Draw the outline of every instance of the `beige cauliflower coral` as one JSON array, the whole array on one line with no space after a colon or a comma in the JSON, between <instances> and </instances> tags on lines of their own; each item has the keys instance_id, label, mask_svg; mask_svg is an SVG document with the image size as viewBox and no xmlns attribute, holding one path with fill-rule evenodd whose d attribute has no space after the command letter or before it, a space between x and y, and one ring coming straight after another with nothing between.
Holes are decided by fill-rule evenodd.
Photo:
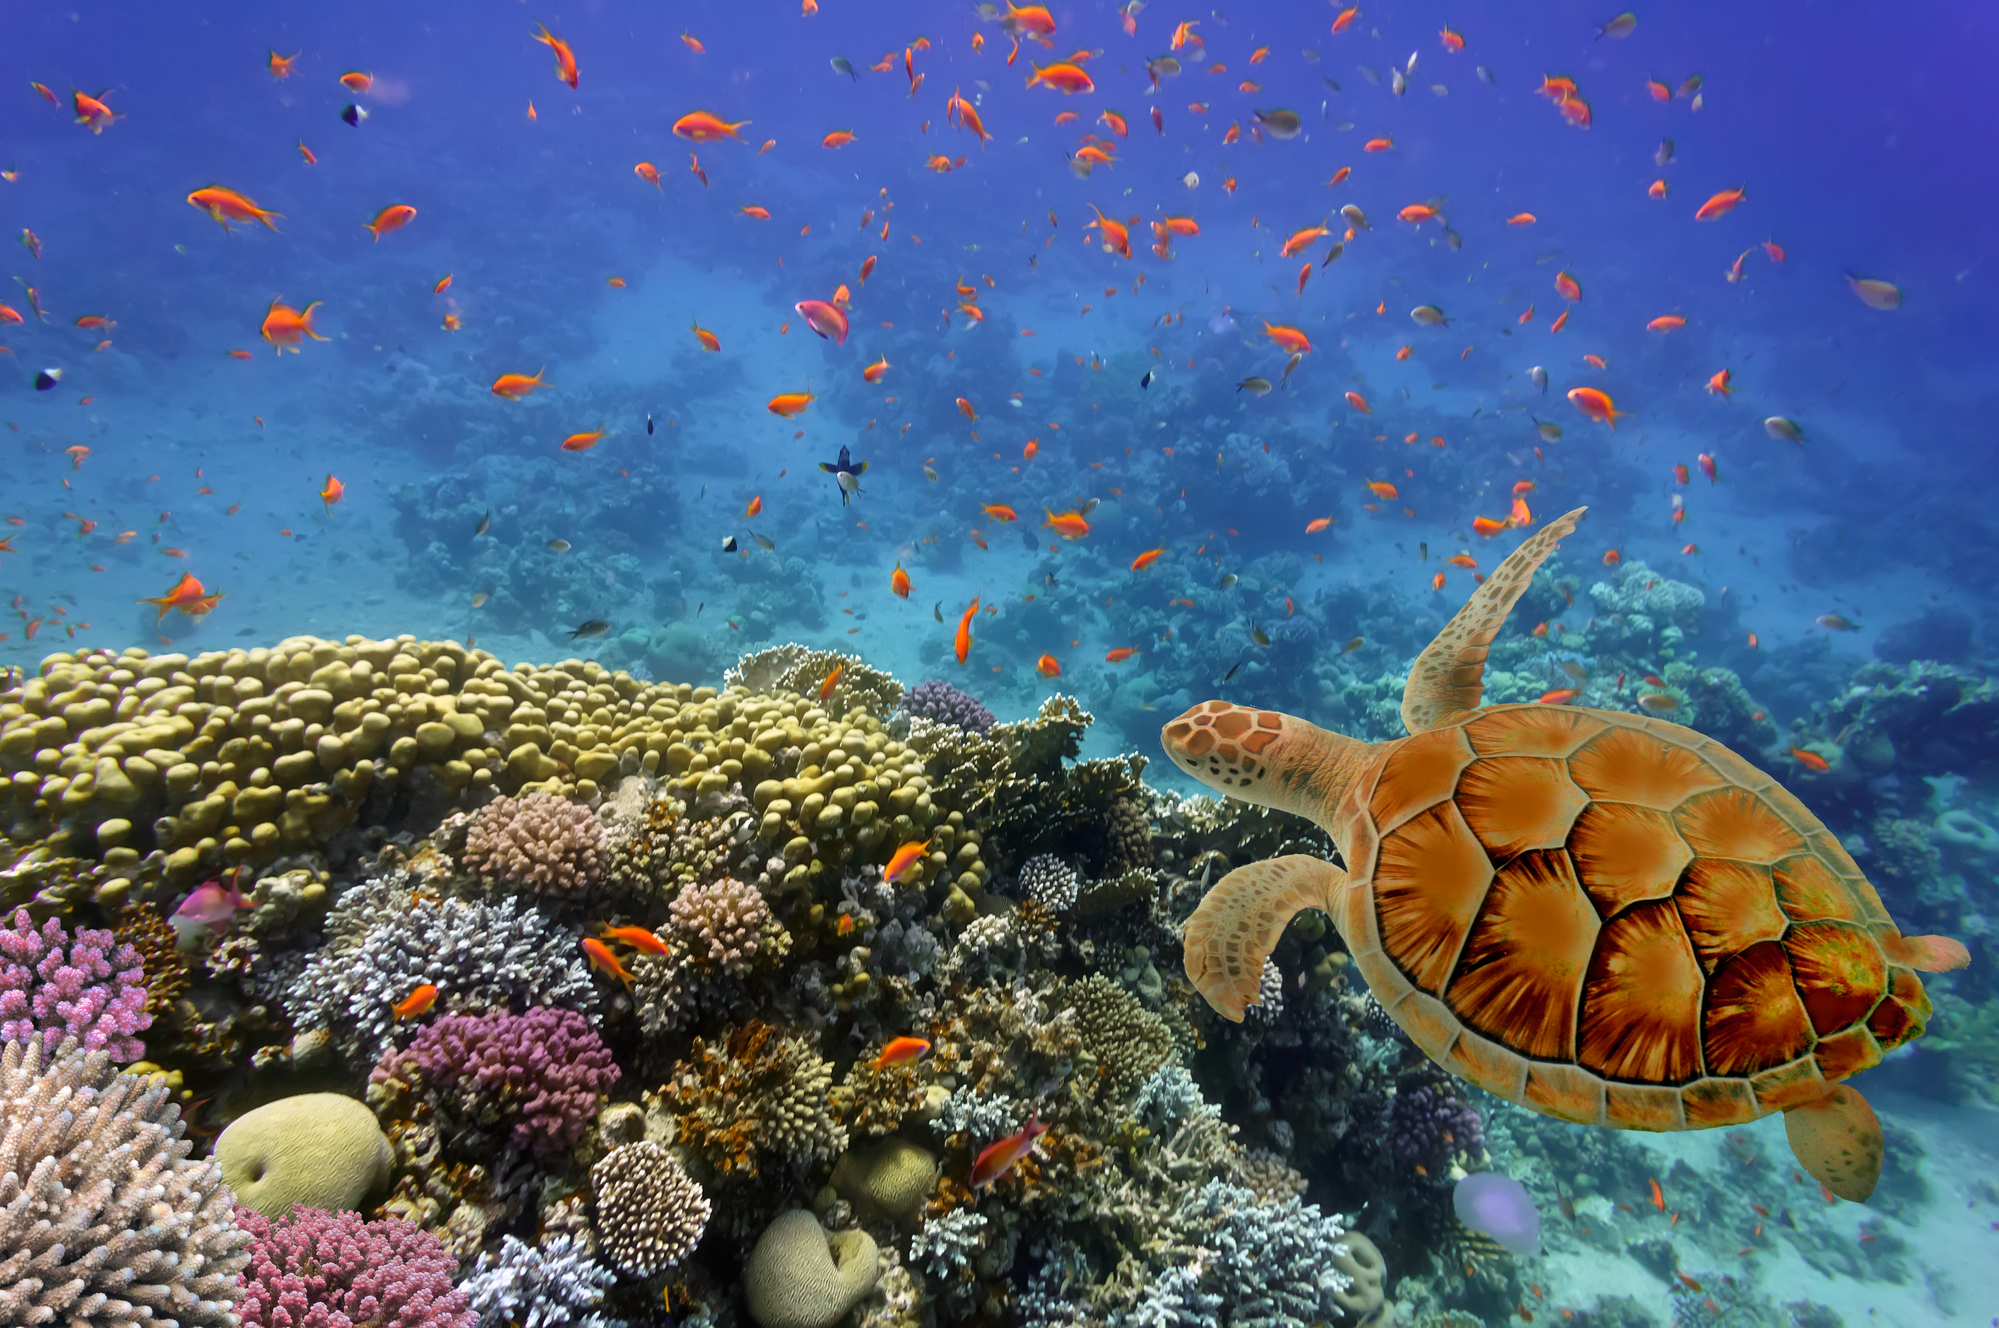
<instances>
[{"instance_id":1,"label":"beige cauliflower coral","mask_svg":"<svg viewBox=\"0 0 1999 1328\"><path fill-rule=\"evenodd\" d=\"M519 797L500 796L474 815L467 829L463 858L465 866L483 877L549 894L575 897L590 890L602 875L610 847L602 824L590 809L538 790Z\"/></svg>"}]
</instances>

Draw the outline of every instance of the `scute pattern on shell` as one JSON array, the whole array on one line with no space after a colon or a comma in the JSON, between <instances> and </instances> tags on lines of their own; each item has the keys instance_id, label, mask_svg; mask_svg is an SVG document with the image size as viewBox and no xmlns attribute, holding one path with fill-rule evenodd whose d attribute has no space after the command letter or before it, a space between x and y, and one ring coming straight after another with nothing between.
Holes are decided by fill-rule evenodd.
<instances>
[{"instance_id":1,"label":"scute pattern on shell","mask_svg":"<svg viewBox=\"0 0 1999 1328\"><path fill-rule=\"evenodd\" d=\"M1485 708L1385 749L1343 803L1353 888L1337 902L1362 975L1419 1046L1472 1083L1561 1118L1628 1128L1679 1129L1737 1123L1814 1098L1922 1031L1931 1007L1914 972L1890 962L1876 936L1891 923L1877 894L1842 847L1792 794L1710 738L1652 717L1522 705Z\"/></svg>"}]
</instances>

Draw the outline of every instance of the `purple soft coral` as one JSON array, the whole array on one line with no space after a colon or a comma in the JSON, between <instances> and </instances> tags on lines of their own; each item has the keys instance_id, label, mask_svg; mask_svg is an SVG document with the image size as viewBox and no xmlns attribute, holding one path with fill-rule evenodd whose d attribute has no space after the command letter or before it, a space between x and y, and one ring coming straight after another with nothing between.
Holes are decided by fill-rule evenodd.
<instances>
[{"instance_id":1,"label":"purple soft coral","mask_svg":"<svg viewBox=\"0 0 1999 1328\"><path fill-rule=\"evenodd\" d=\"M237 1310L245 1328L470 1328L475 1319L465 1294L453 1288L458 1262L437 1236L398 1218L370 1222L353 1212L333 1213L298 1205L287 1218L275 1222L252 1209L238 1207L234 1221L253 1236L250 1266L240 1276Z\"/></svg>"},{"instance_id":2,"label":"purple soft coral","mask_svg":"<svg viewBox=\"0 0 1999 1328\"><path fill-rule=\"evenodd\" d=\"M1432 1084L1420 1084L1399 1090L1391 1111L1394 1151L1402 1160L1422 1166L1433 1177L1442 1177L1453 1157L1466 1152L1475 1157L1484 1150L1482 1120L1477 1110L1442 1087Z\"/></svg>"},{"instance_id":3,"label":"purple soft coral","mask_svg":"<svg viewBox=\"0 0 1999 1328\"><path fill-rule=\"evenodd\" d=\"M8 926L0 929L0 1041L23 1041L41 1035L51 1050L65 1038L75 1038L84 1050L107 1050L116 1062L127 1063L144 1058L144 1044L134 1035L151 1027L142 961L134 945L117 943L109 930L79 929L72 937L53 916L37 932L26 909L17 909Z\"/></svg>"},{"instance_id":4,"label":"purple soft coral","mask_svg":"<svg viewBox=\"0 0 1999 1328\"><path fill-rule=\"evenodd\" d=\"M600 1098L621 1075L611 1053L583 1015L564 1009L536 1007L519 1016L499 1010L480 1016L446 1016L422 1029L406 1050L388 1052L372 1074L377 1082L392 1078L409 1080L429 1095L435 1109L464 1126L496 1119L510 1122L513 1142L542 1156L571 1147L598 1110Z\"/></svg>"},{"instance_id":5,"label":"purple soft coral","mask_svg":"<svg viewBox=\"0 0 1999 1328\"><path fill-rule=\"evenodd\" d=\"M906 692L902 700L902 708L907 714L958 727L975 733L985 733L995 724L995 715L974 697L945 681L931 680L922 683Z\"/></svg>"}]
</instances>

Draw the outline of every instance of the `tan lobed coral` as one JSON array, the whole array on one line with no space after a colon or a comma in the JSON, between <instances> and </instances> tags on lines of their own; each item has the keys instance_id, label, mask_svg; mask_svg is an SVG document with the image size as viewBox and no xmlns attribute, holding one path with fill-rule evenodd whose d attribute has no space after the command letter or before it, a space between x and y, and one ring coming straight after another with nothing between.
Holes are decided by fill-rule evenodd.
<instances>
[{"instance_id":1,"label":"tan lobed coral","mask_svg":"<svg viewBox=\"0 0 1999 1328\"><path fill-rule=\"evenodd\" d=\"M405 635L389 640L289 638L277 646L197 655L93 651L51 654L38 675L0 691L0 828L12 842L58 856L101 859L103 876L90 886L101 903L190 884L233 863L269 864L284 852L323 847L362 813L379 784L450 800L489 789L513 794L532 789L593 804L619 776L644 773L688 803L737 788L755 801L758 837L785 858L787 883L800 890L855 860L883 863L900 843L931 838L932 850L911 883L943 875L969 893L985 883L978 839L933 806L924 758L887 734L862 697L893 705L889 692L857 668L837 718L807 695L643 682L588 661L508 667L489 653Z\"/></svg>"},{"instance_id":2,"label":"tan lobed coral","mask_svg":"<svg viewBox=\"0 0 1999 1328\"><path fill-rule=\"evenodd\" d=\"M768 905L753 886L728 878L712 882L689 885L678 892L668 908L674 935L689 947L691 958L697 965L714 966L734 976L745 976L753 969L767 927L776 926Z\"/></svg>"},{"instance_id":3,"label":"tan lobed coral","mask_svg":"<svg viewBox=\"0 0 1999 1328\"><path fill-rule=\"evenodd\" d=\"M500 796L474 814L466 831L462 862L483 878L558 896L581 896L597 883L609 852L604 827L590 809L536 790L517 797Z\"/></svg>"},{"instance_id":4,"label":"tan lobed coral","mask_svg":"<svg viewBox=\"0 0 1999 1328\"><path fill-rule=\"evenodd\" d=\"M706 1230L712 1207L701 1187L666 1149L650 1141L641 1140L611 1149L590 1171L597 1210L597 1234L611 1262L631 1276L647 1278L666 1272L692 1252Z\"/></svg>"}]
</instances>

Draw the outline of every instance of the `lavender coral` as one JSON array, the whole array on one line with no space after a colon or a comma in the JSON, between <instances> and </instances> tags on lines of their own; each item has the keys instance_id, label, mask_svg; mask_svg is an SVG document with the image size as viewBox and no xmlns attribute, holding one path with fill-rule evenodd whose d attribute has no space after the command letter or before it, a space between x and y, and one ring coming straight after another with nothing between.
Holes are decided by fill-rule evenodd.
<instances>
[{"instance_id":1,"label":"lavender coral","mask_svg":"<svg viewBox=\"0 0 1999 1328\"><path fill-rule=\"evenodd\" d=\"M239 1308L245 1328L470 1328L475 1321L466 1295L452 1285L458 1263L438 1237L398 1218L370 1222L353 1212L335 1214L299 1205L286 1220L274 1221L254 1211L243 1211L238 1221L254 1238L249 1267L243 1275Z\"/></svg>"},{"instance_id":2,"label":"lavender coral","mask_svg":"<svg viewBox=\"0 0 1999 1328\"><path fill-rule=\"evenodd\" d=\"M106 1050L119 1062L139 1061L145 1054L144 1044L133 1035L151 1026L143 966L137 949L129 943L117 944L111 931L81 928L72 937L53 916L37 932L26 909L17 909L8 927L0 928L0 1041L24 1041L41 1036L53 1044L73 1037L84 1050Z\"/></svg>"},{"instance_id":3,"label":"lavender coral","mask_svg":"<svg viewBox=\"0 0 1999 1328\"><path fill-rule=\"evenodd\" d=\"M457 1132L476 1135L492 1125L506 1128L514 1144L541 1157L573 1146L598 1109L601 1097L621 1075L611 1053L585 1016L570 1010L538 1007L519 1015L497 1010L480 1016L446 1016L424 1027L407 1049L388 1051L371 1075L371 1089L398 1079L422 1092L443 1122Z\"/></svg>"},{"instance_id":4,"label":"lavender coral","mask_svg":"<svg viewBox=\"0 0 1999 1328\"><path fill-rule=\"evenodd\" d=\"M995 715L974 697L944 680L931 680L919 684L905 693L902 699L902 708L908 715L980 734L987 732L996 722Z\"/></svg>"},{"instance_id":5,"label":"lavender coral","mask_svg":"<svg viewBox=\"0 0 1999 1328\"><path fill-rule=\"evenodd\" d=\"M1483 1121L1478 1112L1443 1085L1426 1083L1398 1090L1391 1113L1394 1152L1402 1160L1424 1167L1431 1176L1443 1176L1451 1160L1462 1152L1477 1156L1483 1151Z\"/></svg>"},{"instance_id":6,"label":"lavender coral","mask_svg":"<svg viewBox=\"0 0 1999 1328\"><path fill-rule=\"evenodd\" d=\"M0 1264L0 1323L95 1328L170 1323L186 1328L234 1328L235 1275L246 1264L250 1237L232 1222L233 1202L215 1162L191 1162L183 1124L165 1086L115 1071L107 1051L83 1052L70 1043L52 1054L39 1037L7 1044L0 1063Z\"/></svg>"},{"instance_id":7,"label":"lavender coral","mask_svg":"<svg viewBox=\"0 0 1999 1328\"><path fill-rule=\"evenodd\" d=\"M755 887L728 878L710 883L696 883L680 890L668 908L674 933L689 946L694 962L718 967L735 976L744 976L751 970L762 943L764 929L772 922L771 910Z\"/></svg>"},{"instance_id":8,"label":"lavender coral","mask_svg":"<svg viewBox=\"0 0 1999 1328\"><path fill-rule=\"evenodd\" d=\"M501 796L475 814L467 830L462 858L466 867L483 877L553 895L573 897L585 894L598 882L609 856L609 841L603 825L589 808L538 791L516 798Z\"/></svg>"}]
</instances>

